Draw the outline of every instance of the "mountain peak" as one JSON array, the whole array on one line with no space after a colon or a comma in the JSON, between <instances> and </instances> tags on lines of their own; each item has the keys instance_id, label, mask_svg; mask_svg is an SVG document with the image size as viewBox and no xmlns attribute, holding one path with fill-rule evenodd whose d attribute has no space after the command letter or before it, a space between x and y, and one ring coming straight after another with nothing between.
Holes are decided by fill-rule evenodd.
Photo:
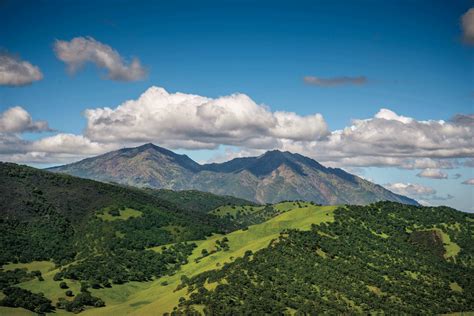
<instances>
[{"instance_id":1,"label":"mountain peak","mask_svg":"<svg viewBox=\"0 0 474 316\"><path fill-rule=\"evenodd\" d=\"M256 158L262 158L277 157L281 157L285 155L285 154L289 154L292 155L290 152L286 151L284 152L277 149L273 149L275 150L271 150L267 151L261 155Z\"/></svg>"},{"instance_id":2,"label":"mountain peak","mask_svg":"<svg viewBox=\"0 0 474 316\"><path fill-rule=\"evenodd\" d=\"M326 168L311 158L287 151L271 150L257 157L236 158L226 162L201 165L185 155L180 155L150 142L134 148L126 148L96 157L90 158L68 165L51 168L50 170L103 181L111 181L131 185L180 190L194 189L221 194L226 194L264 203L285 200L303 199L326 204L364 204L381 200L388 200L416 204L413 200L395 194L381 187L339 169Z\"/></svg>"},{"instance_id":3,"label":"mountain peak","mask_svg":"<svg viewBox=\"0 0 474 316\"><path fill-rule=\"evenodd\" d=\"M134 149L141 151L145 150L150 149L161 151L165 151L172 152L166 149L161 147L160 147L152 143L147 143L142 145L141 145L137 147L133 148Z\"/></svg>"}]
</instances>

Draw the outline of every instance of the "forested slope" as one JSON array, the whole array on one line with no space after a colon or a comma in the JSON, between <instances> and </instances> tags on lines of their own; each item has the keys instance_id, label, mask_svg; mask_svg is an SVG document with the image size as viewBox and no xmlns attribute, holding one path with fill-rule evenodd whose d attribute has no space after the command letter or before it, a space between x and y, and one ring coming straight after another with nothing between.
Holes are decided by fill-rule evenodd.
<instances>
[{"instance_id":1,"label":"forested slope","mask_svg":"<svg viewBox=\"0 0 474 316\"><path fill-rule=\"evenodd\" d=\"M40 314L54 312L59 315L82 312L86 315L141 315L171 313L176 314L203 313L212 315L247 314L310 314L317 313L344 314L378 312L388 314L439 314L474 310L474 215L443 207L421 207L389 202L381 202L365 206L320 206L310 202L290 201L269 205L233 205L246 201L194 191L183 192L139 190L56 174L13 164L0 164L0 244L1 248L0 295L0 314L30 310Z\"/></svg>"},{"instance_id":2,"label":"forested slope","mask_svg":"<svg viewBox=\"0 0 474 316\"><path fill-rule=\"evenodd\" d=\"M244 314L250 312L257 314L279 314L286 313L313 314L320 313L341 314L379 312L390 314L437 314L474 310L474 270L473 215L462 213L446 207L433 208L408 206L400 204L384 202L368 206L348 206L334 211L334 222L313 225L310 231L287 230L268 247L255 253L247 252L245 256L216 270L206 272L184 281L181 286L187 287L188 297L179 304L179 311L188 313L198 308L211 315Z\"/></svg>"},{"instance_id":3,"label":"forested slope","mask_svg":"<svg viewBox=\"0 0 474 316\"><path fill-rule=\"evenodd\" d=\"M184 241L202 239L211 234L229 232L239 227L231 222L208 214L187 209L138 189L117 186L7 163L0 163L0 248L0 264L51 260L62 270L54 277L59 280L64 278L86 282L84 289L87 294L87 287L101 288L132 281L146 281L177 270L185 262L195 245ZM40 276L18 271L0 274L0 283L7 297L3 304L7 304L10 296L21 297L20 301L38 301L34 306L42 311L51 310L47 303L34 298L33 294L9 289L10 285ZM166 251L158 253L147 248L173 243ZM78 303L78 307L70 307L75 311L81 310L83 306ZM210 201L214 196L208 195Z\"/></svg>"}]
</instances>

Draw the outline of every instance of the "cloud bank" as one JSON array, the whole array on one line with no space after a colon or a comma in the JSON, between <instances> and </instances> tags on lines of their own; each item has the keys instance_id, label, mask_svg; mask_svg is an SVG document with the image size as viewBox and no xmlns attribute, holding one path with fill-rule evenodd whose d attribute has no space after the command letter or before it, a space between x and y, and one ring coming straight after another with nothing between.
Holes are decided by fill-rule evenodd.
<instances>
[{"instance_id":1,"label":"cloud bank","mask_svg":"<svg viewBox=\"0 0 474 316\"><path fill-rule=\"evenodd\" d=\"M444 196L436 195L437 191L431 187L418 184L406 183L391 183L384 186L391 191L401 195L408 196L421 201L427 200L438 201L444 201L449 200L454 198L454 196L450 194Z\"/></svg>"},{"instance_id":2,"label":"cloud bank","mask_svg":"<svg viewBox=\"0 0 474 316\"><path fill-rule=\"evenodd\" d=\"M311 76L305 76L303 79L306 84L311 85L325 87L331 87L343 85L362 85L368 82L367 78L364 76L350 77L346 76L330 78L323 78Z\"/></svg>"},{"instance_id":3,"label":"cloud bank","mask_svg":"<svg viewBox=\"0 0 474 316\"><path fill-rule=\"evenodd\" d=\"M183 93L170 93L160 87L151 87L135 99L126 101L113 107L90 108L84 111L87 124L83 135L59 134L34 141L23 140L19 134L28 131L44 131L48 129L46 122L34 121L24 109L16 107L2 113L0 122L0 155L2 160L13 160L17 162L38 162L43 157L45 163L61 163L68 159L103 153L118 148L152 142L171 149L214 149L224 144L234 149L219 154L214 160L230 159L237 156L256 155L266 150L277 149L295 152L311 157L328 166L349 168L362 167L391 167L420 170L418 176L445 180L448 176L442 169L474 166L471 159L474 155L474 114L459 114L449 120L432 120L422 121L382 108L372 118L356 119L343 129L330 131L322 115L318 113L304 116L292 112L272 111L266 106L255 102L247 95L238 93L215 98Z\"/></svg>"},{"instance_id":4,"label":"cloud bank","mask_svg":"<svg viewBox=\"0 0 474 316\"><path fill-rule=\"evenodd\" d=\"M93 63L98 67L107 70L106 77L111 80L124 81L136 81L146 78L146 71L137 58L133 58L131 62L127 64L117 51L111 47L98 41L91 37L76 37L70 41L56 40L54 46L54 50L57 57L68 65L68 70L72 73L76 72L89 62Z\"/></svg>"},{"instance_id":5,"label":"cloud bank","mask_svg":"<svg viewBox=\"0 0 474 316\"><path fill-rule=\"evenodd\" d=\"M420 184L402 183L391 183L393 184L389 184L385 185L386 188L398 194L415 197L430 195L435 194L436 190L430 187L421 185Z\"/></svg>"},{"instance_id":6,"label":"cloud bank","mask_svg":"<svg viewBox=\"0 0 474 316\"><path fill-rule=\"evenodd\" d=\"M13 86L22 86L30 84L43 78L43 75L39 68L26 61L21 60L19 57L10 54L6 52L0 52L0 85Z\"/></svg>"}]
</instances>

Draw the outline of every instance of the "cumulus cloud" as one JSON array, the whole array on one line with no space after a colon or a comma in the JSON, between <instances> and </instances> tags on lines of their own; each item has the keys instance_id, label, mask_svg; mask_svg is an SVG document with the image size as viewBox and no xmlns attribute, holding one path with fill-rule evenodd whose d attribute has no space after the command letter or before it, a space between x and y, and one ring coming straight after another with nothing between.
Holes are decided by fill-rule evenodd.
<instances>
[{"instance_id":1,"label":"cumulus cloud","mask_svg":"<svg viewBox=\"0 0 474 316\"><path fill-rule=\"evenodd\" d=\"M38 140L32 141L21 139L17 134L0 133L0 161L8 161L20 163L31 163L48 164L67 163L120 148L119 144L104 144L93 142L81 135L68 134L60 133L56 135L43 138Z\"/></svg>"},{"instance_id":2,"label":"cumulus cloud","mask_svg":"<svg viewBox=\"0 0 474 316\"><path fill-rule=\"evenodd\" d=\"M458 115L452 120L446 121L440 120L418 121L412 118L399 115L388 109L381 109L373 118L353 120L352 125L340 130L333 131L326 139L307 142L296 142L282 141L282 149L304 154L333 166L353 166L357 167L372 166L390 166L411 169L432 168L451 168L459 164L458 160L474 156L474 123L472 115Z\"/></svg>"},{"instance_id":3,"label":"cumulus cloud","mask_svg":"<svg viewBox=\"0 0 474 316\"><path fill-rule=\"evenodd\" d=\"M53 163L68 162L94 155L100 154L107 151L116 149L120 146L118 144L110 145L93 142L82 135L78 135L59 133L53 136L49 136L32 141L23 139L21 134L28 132L42 132L53 131L46 121L37 121L33 120L30 114L23 107L17 106L8 109L0 113L0 161L8 161L22 163Z\"/></svg>"},{"instance_id":4,"label":"cumulus cloud","mask_svg":"<svg viewBox=\"0 0 474 316\"><path fill-rule=\"evenodd\" d=\"M346 128L330 132L324 118L319 114L303 116L290 112L273 112L266 106L256 103L246 94L233 94L216 98L183 93L170 93L162 88L151 87L136 99L126 101L113 107L100 107L87 109L84 113L87 123L84 135L75 135L70 144L80 143L82 147L73 145L66 154L67 142L58 142L74 136L64 134L60 136L24 146L12 133L24 130L44 130L47 125L32 121L30 116L14 124L12 119L3 119L0 130L11 134L3 137L4 146L0 146L0 153L7 155L20 154L15 159L28 158L27 153L35 152L38 158L44 152L49 162L54 158L54 152L62 153L61 160L67 155L72 155L75 147L78 156L83 152L91 155L126 146L132 146L150 142L172 149L214 149L221 145L234 148L215 157L219 161L241 156L257 155L267 150L274 149L286 150L299 153L313 158L328 166L345 168L376 167L391 167L422 170L419 175L434 178L448 178L443 169L474 166L474 116L470 114L460 114L447 121L439 120L420 121L383 108L369 118L353 120Z\"/></svg>"},{"instance_id":5,"label":"cumulus cloud","mask_svg":"<svg viewBox=\"0 0 474 316\"><path fill-rule=\"evenodd\" d=\"M107 70L107 78L112 80L125 81L134 81L146 78L146 71L137 58L133 58L131 62L127 64L116 50L109 46L98 41L91 37L77 37L69 41L56 40L54 46L54 50L58 58L67 64L70 72L74 73L84 66L88 62L94 63L97 67L102 68Z\"/></svg>"},{"instance_id":6,"label":"cumulus cloud","mask_svg":"<svg viewBox=\"0 0 474 316\"><path fill-rule=\"evenodd\" d=\"M436 193L436 190L430 187L421 185L420 184L402 183L391 183L393 184L388 184L384 186L389 190L394 192L398 194L409 196L424 196L431 195Z\"/></svg>"},{"instance_id":7,"label":"cumulus cloud","mask_svg":"<svg viewBox=\"0 0 474 316\"><path fill-rule=\"evenodd\" d=\"M429 178L434 179L446 179L448 178L448 174L438 169L425 169L416 175L419 177Z\"/></svg>"},{"instance_id":8,"label":"cumulus cloud","mask_svg":"<svg viewBox=\"0 0 474 316\"><path fill-rule=\"evenodd\" d=\"M469 178L471 179L468 179L462 182L462 184L469 185L474 185L474 178Z\"/></svg>"},{"instance_id":9,"label":"cumulus cloud","mask_svg":"<svg viewBox=\"0 0 474 316\"><path fill-rule=\"evenodd\" d=\"M363 85L368 82L367 78L364 76L349 77L347 76L328 78L324 78L312 76L305 76L303 79L306 84L311 85L325 87L331 87L343 85Z\"/></svg>"},{"instance_id":10,"label":"cumulus cloud","mask_svg":"<svg viewBox=\"0 0 474 316\"><path fill-rule=\"evenodd\" d=\"M449 200L454 198L454 196L450 194L447 194L443 196L437 195L437 191L431 187L418 184L406 183L391 183L384 186L389 190L398 194L411 197L418 200L421 204L423 202L427 204L432 204L425 201L427 200L438 201L442 201Z\"/></svg>"},{"instance_id":11,"label":"cumulus cloud","mask_svg":"<svg viewBox=\"0 0 474 316\"><path fill-rule=\"evenodd\" d=\"M162 88L151 87L136 100L129 100L114 108L99 108L86 110L85 115L87 122L86 134L91 140L108 143L117 142L155 142L171 148L185 148L189 149L208 148L215 148L221 144L264 149L278 147L280 139L287 139L293 141L308 141L322 138L329 134L327 125L323 118L320 114L302 116L289 112L272 112L265 106L256 104L251 98L244 94L234 94L217 98L210 98L197 95L181 93L169 93Z\"/></svg>"},{"instance_id":12,"label":"cumulus cloud","mask_svg":"<svg viewBox=\"0 0 474 316\"><path fill-rule=\"evenodd\" d=\"M17 56L12 55L6 52L0 52L0 85L15 86L21 86L30 84L35 81L41 80L43 77L43 75L38 67L33 65L29 62L22 60Z\"/></svg>"},{"instance_id":13,"label":"cumulus cloud","mask_svg":"<svg viewBox=\"0 0 474 316\"><path fill-rule=\"evenodd\" d=\"M465 43L470 44L474 44L474 8L470 8L467 12L462 15L461 20L461 25L463 33L463 39Z\"/></svg>"},{"instance_id":14,"label":"cumulus cloud","mask_svg":"<svg viewBox=\"0 0 474 316\"><path fill-rule=\"evenodd\" d=\"M15 133L34 132L38 132L51 131L46 121L33 121L32 117L26 110L19 106L15 106L8 109L0 113L0 132L7 133Z\"/></svg>"}]
</instances>

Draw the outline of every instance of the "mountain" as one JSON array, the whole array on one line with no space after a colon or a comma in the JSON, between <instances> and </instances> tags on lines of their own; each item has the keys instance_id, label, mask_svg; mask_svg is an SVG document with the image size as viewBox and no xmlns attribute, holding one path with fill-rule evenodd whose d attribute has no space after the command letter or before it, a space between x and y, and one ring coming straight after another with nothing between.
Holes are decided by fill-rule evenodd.
<instances>
[{"instance_id":1,"label":"mountain","mask_svg":"<svg viewBox=\"0 0 474 316\"><path fill-rule=\"evenodd\" d=\"M114 182L131 186L178 190L198 190L223 195L230 195L260 203L274 203L285 200L303 200L332 205L339 204L365 204L385 200L417 205L416 201L407 197L396 194L380 186L337 168L328 168L309 158L298 154L274 150L257 157L238 158L222 163L215 163L200 165L185 155L178 155L171 151L152 144L146 144L138 147L122 149L66 165L50 168L48 170L106 182Z\"/></svg>"}]
</instances>

